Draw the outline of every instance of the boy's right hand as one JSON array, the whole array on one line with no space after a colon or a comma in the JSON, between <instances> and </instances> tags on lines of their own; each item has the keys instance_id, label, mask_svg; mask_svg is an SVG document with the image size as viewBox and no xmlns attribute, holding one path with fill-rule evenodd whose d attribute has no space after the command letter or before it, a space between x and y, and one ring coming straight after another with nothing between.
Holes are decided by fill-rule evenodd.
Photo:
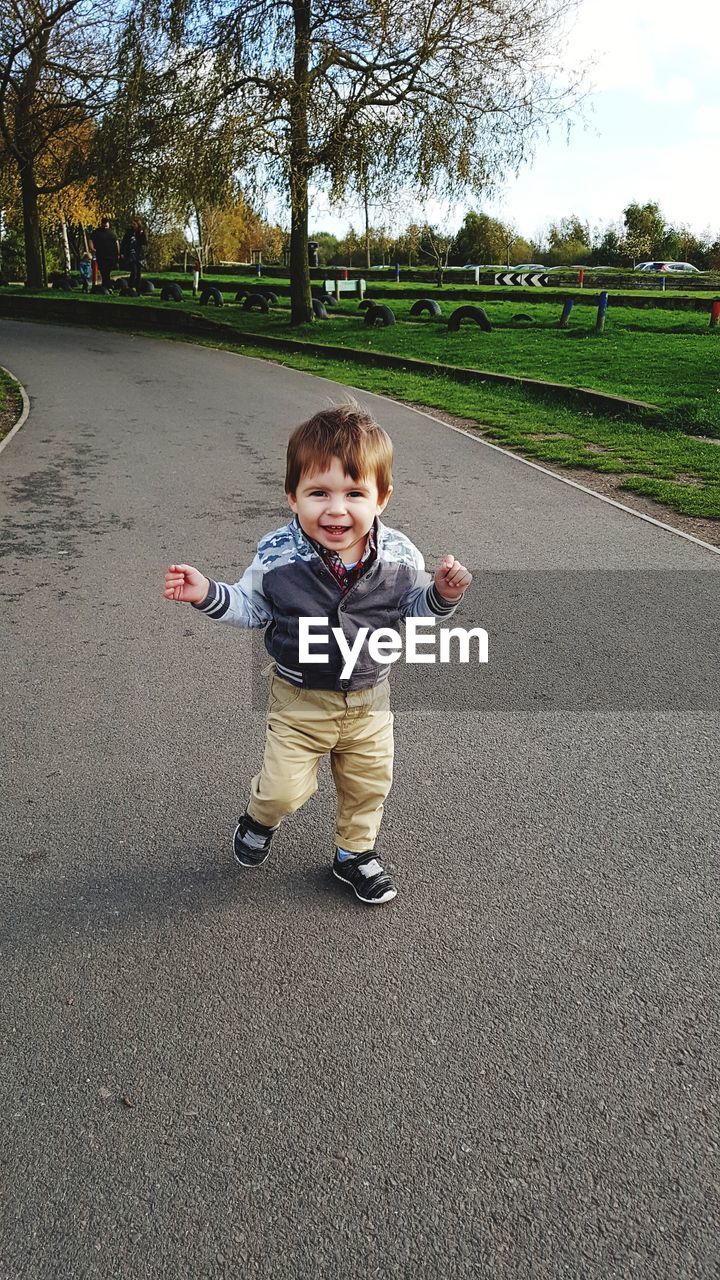
<instances>
[{"instance_id":1,"label":"boy's right hand","mask_svg":"<svg viewBox=\"0 0 720 1280\"><path fill-rule=\"evenodd\" d=\"M164 598L178 602L194 604L200 604L207 595L210 585L209 580L195 567L185 564L176 564L169 566L165 574Z\"/></svg>"}]
</instances>

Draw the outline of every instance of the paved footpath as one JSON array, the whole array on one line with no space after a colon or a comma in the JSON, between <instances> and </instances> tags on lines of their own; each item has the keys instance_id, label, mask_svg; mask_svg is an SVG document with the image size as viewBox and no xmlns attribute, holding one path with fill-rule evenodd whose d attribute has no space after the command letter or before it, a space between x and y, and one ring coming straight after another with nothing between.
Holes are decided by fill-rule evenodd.
<instances>
[{"instance_id":1,"label":"paved footpath","mask_svg":"<svg viewBox=\"0 0 720 1280\"><path fill-rule=\"evenodd\" d=\"M0 359L28 388L31 417L0 457L4 789L0 1004L3 1113L0 1280L317 1280L486 1278L490 1280L673 1280L718 1277L718 705L708 674L716 661L719 557L415 412L364 394L397 443L396 490L386 517L419 543L429 563L453 550L478 574L462 620L489 626L491 664L416 683L397 670L397 776L381 841L402 890L392 907L365 911L328 877L333 804L327 771L316 798L284 828L270 866L244 874L229 859L229 839L263 740L253 640L161 600L164 564L187 558L217 577L239 577L260 535L286 519L281 479L288 427L346 391L289 369L189 345L0 321ZM662 627L667 618L682 632L679 658Z\"/></svg>"}]
</instances>

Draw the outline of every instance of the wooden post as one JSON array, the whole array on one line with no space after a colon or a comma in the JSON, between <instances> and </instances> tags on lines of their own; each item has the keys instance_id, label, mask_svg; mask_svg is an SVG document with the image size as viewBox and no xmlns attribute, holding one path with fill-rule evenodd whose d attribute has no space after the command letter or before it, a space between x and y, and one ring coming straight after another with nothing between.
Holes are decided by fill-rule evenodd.
<instances>
[{"instance_id":1,"label":"wooden post","mask_svg":"<svg viewBox=\"0 0 720 1280\"><path fill-rule=\"evenodd\" d=\"M562 314L558 327L563 329L567 327L570 314L574 305L574 300L570 298L567 298L564 304Z\"/></svg>"},{"instance_id":2,"label":"wooden post","mask_svg":"<svg viewBox=\"0 0 720 1280\"><path fill-rule=\"evenodd\" d=\"M716 299L711 304L711 309L710 328L713 329L717 328L720 323L720 299Z\"/></svg>"},{"instance_id":3,"label":"wooden post","mask_svg":"<svg viewBox=\"0 0 720 1280\"><path fill-rule=\"evenodd\" d=\"M597 316L595 329L597 333L602 333L604 329L606 314L608 303L608 292L603 290L600 294Z\"/></svg>"}]
</instances>

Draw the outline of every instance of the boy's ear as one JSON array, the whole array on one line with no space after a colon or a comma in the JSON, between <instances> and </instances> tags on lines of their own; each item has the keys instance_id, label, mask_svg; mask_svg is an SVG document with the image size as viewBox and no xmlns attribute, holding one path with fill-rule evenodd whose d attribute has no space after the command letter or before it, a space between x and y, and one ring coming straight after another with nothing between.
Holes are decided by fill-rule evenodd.
<instances>
[{"instance_id":1,"label":"boy's ear","mask_svg":"<svg viewBox=\"0 0 720 1280\"><path fill-rule=\"evenodd\" d=\"M379 498L378 505L378 510L381 514L387 505L393 492L393 486L390 485L385 495L381 498Z\"/></svg>"},{"instance_id":2,"label":"boy's ear","mask_svg":"<svg viewBox=\"0 0 720 1280\"><path fill-rule=\"evenodd\" d=\"M296 496L294 492L288 492L286 495L290 507L293 512L297 512L297 505Z\"/></svg>"}]
</instances>

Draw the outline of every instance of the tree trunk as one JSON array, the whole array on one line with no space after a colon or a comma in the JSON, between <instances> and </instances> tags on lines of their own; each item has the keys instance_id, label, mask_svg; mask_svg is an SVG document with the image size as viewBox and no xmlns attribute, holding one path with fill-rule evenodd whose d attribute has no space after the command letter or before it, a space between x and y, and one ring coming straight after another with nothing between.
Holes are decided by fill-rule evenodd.
<instances>
[{"instance_id":1,"label":"tree trunk","mask_svg":"<svg viewBox=\"0 0 720 1280\"><path fill-rule=\"evenodd\" d=\"M63 247L64 265L65 272L69 275L71 271L71 258L68 231L66 219L62 216L61 221L61 234Z\"/></svg>"},{"instance_id":2,"label":"tree trunk","mask_svg":"<svg viewBox=\"0 0 720 1280\"><path fill-rule=\"evenodd\" d=\"M368 193L366 184L364 191L364 202L365 224L365 245L366 267L369 271L371 267L370 223L369 214Z\"/></svg>"},{"instance_id":3,"label":"tree trunk","mask_svg":"<svg viewBox=\"0 0 720 1280\"><path fill-rule=\"evenodd\" d=\"M291 106L290 173L291 214L290 247L290 273L291 325L313 322L313 316L308 249L308 195L309 151L307 110L310 45L310 0L293 0L294 34L294 85Z\"/></svg>"},{"instance_id":4,"label":"tree trunk","mask_svg":"<svg viewBox=\"0 0 720 1280\"><path fill-rule=\"evenodd\" d=\"M37 187L32 166L27 163L20 172L25 250L26 274L26 288L31 289L42 289L46 287L46 281L44 269L44 258L39 216Z\"/></svg>"}]
</instances>

